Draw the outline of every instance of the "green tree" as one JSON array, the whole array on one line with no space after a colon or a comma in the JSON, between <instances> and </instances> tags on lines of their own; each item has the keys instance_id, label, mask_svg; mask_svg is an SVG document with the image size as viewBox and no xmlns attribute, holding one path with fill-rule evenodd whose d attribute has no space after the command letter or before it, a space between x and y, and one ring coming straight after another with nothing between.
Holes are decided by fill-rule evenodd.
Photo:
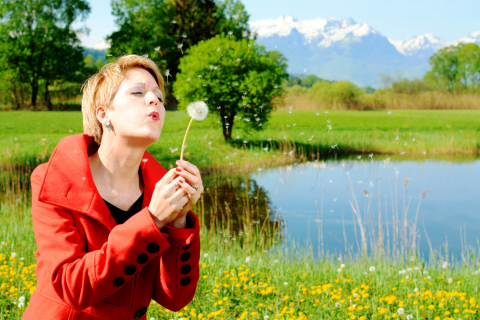
<instances>
[{"instance_id":1,"label":"green tree","mask_svg":"<svg viewBox=\"0 0 480 320\"><path fill-rule=\"evenodd\" d=\"M429 62L432 68L425 76L425 80L435 82L452 93L458 89L459 78L461 78L459 66L459 58L458 54L463 44L456 46L452 46L441 49L431 56Z\"/></svg>"},{"instance_id":2,"label":"green tree","mask_svg":"<svg viewBox=\"0 0 480 320\"><path fill-rule=\"evenodd\" d=\"M49 87L53 81L72 78L83 65L83 50L80 46L76 32L70 27L77 18L85 18L91 9L86 0L26 0L22 1L0 0L0 70L3 74L6 70L12 70L14 77L30 86L31 104L35 109L40 89L40 83L44 85L44 97L47 104L50 108Z\"/></svg>"},{"instance_id":3,"label":"green tree","mask_svg":"<svg viewBox=\"0 0 480 320\"><path fill-rule=\"evenodd\" d=\"M179 61L189 48L195 45L200 41L209 39L223 32L227 33L231 30L231 37L237 39L250 36L248 29L248 15L240 1L234 0L221 1L217 3L213 0L169 0L165 1L151 0L112 0L113 14L116 18L116 23L120 28L107 38L112 41L108 53L114 56L132 53L141 54L148 54L160 67L166 75L168 82L166 86L166 106L170 109L176 109L177 100L172 95L172 89L171 85L176 79Z\"/></svg>"},{"instance_id":4,"label":"green tree","mask_svg":"<svg viewBox=\"0 0 480 320\"><path fill-rule=\"evenodd\" d=\"M463 45L458 53L459 70L460 82L462 83L465 90L468 90L469 88L476 89L479 84L480 80L480 48L477 44L471 43Z\"/></svg>"},{"instance_id":5,"label":"green tree","mask_svg":"<svg viewBox=\"0 0 480 320\"><path fill-rule=\"evenodd\" d=\"M210 111L219 115L225 140L230 141L235 117L250 129L261 130L272 109L271 99L282 94L281 82L289 77L286 71L286 59L277 51L267 52L263 46L259 46L252 40L243 39L239 40L230 39L228 35L219 35L214 38L201 42L196 46L190 48L188 54L181 59L179 67L180 71L174 84L174 94L179 97L179 106L184 109L191 101L205 100L209 106Z\"/></svg>"}]
</instances>

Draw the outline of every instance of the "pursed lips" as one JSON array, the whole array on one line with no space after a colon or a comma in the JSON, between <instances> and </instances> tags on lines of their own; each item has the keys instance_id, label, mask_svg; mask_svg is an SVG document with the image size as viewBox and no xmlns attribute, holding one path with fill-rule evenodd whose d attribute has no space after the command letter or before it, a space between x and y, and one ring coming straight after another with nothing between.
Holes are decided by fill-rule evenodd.
<instances>
[{"instance_id":1,"label":"pursed lips","mask_svg":"<svg viewBox=\"0 0 480 320\"><path fill-rule=\"evenodd\" d=\"M151 112L149 115L149 117L151 117L155 120L159 120L159 113L157 112Z\"/></svg>"}]
</instances>

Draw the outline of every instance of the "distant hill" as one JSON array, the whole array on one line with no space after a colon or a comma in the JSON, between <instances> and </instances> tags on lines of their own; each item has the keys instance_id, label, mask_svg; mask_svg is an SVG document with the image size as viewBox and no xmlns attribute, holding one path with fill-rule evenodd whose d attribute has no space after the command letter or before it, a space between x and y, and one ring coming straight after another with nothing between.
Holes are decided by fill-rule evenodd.
<instances>
[{"instance_id":1,"label":"distant hill","mask_svg":"<svg viewBox=\"0 0 480 320\"><path fill-rule=\"evenodd\" d=\"M332 80L349 80L360 86L368 86L379 87L381 84L379 79L381 74L394 74L399 71L404 76L410 78L420 78L430 69L428 58L436 51L445 46L458 43L458 41L480 43L480 32L473 33L468 37L462 38L454 43L448 43L437 38L431 34L423 35L403 41L397 41L389 39L365 23L357 23L351 19L340 21L334 18L324 19L320 18L308 20L282 16L276 20L268 19L251 22L250 27L257 35L257 41L269 50L279 50L288 60L288 73L293 74L314 74L321 78Z\"/></svg>"},{"instance_id":2,"label":"distant hill","mask_svg":"<svg viewBox=\"0 0 480 320\"><path fill-rule=\"evenodd\" d=\"M84 56L86 56L90 54L96 59L94 60L99 60L97 59L101 57L106 61L107 61L106 56L106 49L102 50L95 49L89 48L84 48Z\"/></svg>"}]
</instances>

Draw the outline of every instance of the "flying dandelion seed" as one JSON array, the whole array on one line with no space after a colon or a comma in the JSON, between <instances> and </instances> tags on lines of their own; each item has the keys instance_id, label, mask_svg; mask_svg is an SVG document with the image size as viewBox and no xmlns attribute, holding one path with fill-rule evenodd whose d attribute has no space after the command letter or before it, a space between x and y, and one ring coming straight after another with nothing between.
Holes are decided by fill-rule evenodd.
<instances>
[{"instance_id":1,"label":"flying dandelion seed","mask_svg":"<svg viewBox=\"0 0 480 320\"><path fill-rule=\"evenodd\" d=\"M278 92L279 91L278 87L279 86L275 84L274 86L275 90L276 88ZM291 113L291 112L290 111L290 113Z\"/></svg>"},{"instance_id":2,"label":"flying dandelion seed","mask_svg":"<svg viewBox=\"0 0 480 320\"><path fill-rule=\"evenodd\" d=\"M183 43L181 43L176 46L180 49L181 49L181 52L183 56L183 51L182 46L183 48Z\"/></svg>"},{"instance_id":3,"label":"flying dandelion seed","mask_svg":"<svg viewBox=\"0 0 480 320\"><path fill-rule=\"evenodd\" d=\"M389 115L393 112L390 111L389 110L387 114Z\"/></svg>"},{"instance_id":4,"label":"flying dandelion seed","mask_svg":"<svg viewBox=\"0 0 480 320\"><path fill-rule=\"evenodd\" d=\"M317 117L320 113L316 113Z\"/></svg>"},{"instance_id":5,"label":"flying dandelion seed","mask_svg":"<svg viewBox=\"0 0 480 320\"><path fill-rule=\"evenodd\" d=\"M416 142L416 140L414 136L412 139L412 142Z\"/></svg>"},{"instance_id":6,"label":"flying dandelion seed","mask_svg":"<svg viewBox=\"0 0 480 320\"><path fill-rule=\"evenodd\" d=\"M162 47L158 46L154 48L154 57L156 53L159 52L162 57L163 55L161 51L161 48Z\"/></svg>"},{"instance_id":7,"label":"flying dandelion seed","mask_svg":"<svg viewBox=\"0 0 480 320\"><path fill-rule=\"evenodd\" d=\"M397 136L396 135L395 140L399 140L399 136Z\"/></svg>"},{"instance_id":8,"label":"flying dandelion seed","mask_svg":"<svg viewBox=\"0 0 480 320\"><path fill-rule=\"evenodd\" d=\"M174 18L174 20L172 20L172 24L177 24L177 22Z\"/></svg>"},{"instance_id":9,"label":"flying dandelion seed","mask_svg":"<svg viewBox=\"0 0 480 320\"><path fill-rule=\"evenodd\" d=\"M360 155L356 157L359 159L361 159L361 155Z\"/></svg>"},{"instance_id":10,"label":"flying dandelion seed","mask_svg":"<svg viewBox=\"0 0 480 320\"><path fill-rule=\"evenodd\" d=\"M190 81L190 77L189 79L188 77L186 81Z\"/></svg>"},{"instance_id":11,"label":"flying dandelion seed","mask_svg":"<svg viewBox=\"0 0 480 320\"><path fill-rule=\"evenodd\" d=\"M169 69L166 69L165 74L167 78L167 84L168 82L168 77L171 76L170 73Z\"/></svg>"}]
</instances>

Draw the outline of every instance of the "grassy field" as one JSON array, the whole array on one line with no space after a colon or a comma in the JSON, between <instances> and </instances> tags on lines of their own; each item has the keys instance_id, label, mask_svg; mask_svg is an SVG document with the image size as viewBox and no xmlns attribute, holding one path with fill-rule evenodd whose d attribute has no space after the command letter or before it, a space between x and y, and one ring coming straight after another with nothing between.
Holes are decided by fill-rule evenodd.
<instances>
[{"instance_id":1,"label":"grassy field","mask_svg":"<svg viewBox=\"0 0 480 320\"><path fill-rule=\"evenodd\" d=\"M476 157L480 147L480 110L414 110L374 111L334 111L304 110L278 110L273 112L263 131L249 133L243 124L234 124L233 141L225 144L217 123L217 115L209 115L205 121L193 123L188 139L184 157L197 165L206 172L213 170L228 171L250 170L290 163L329 157L373 153L373 157L420 158L450 155L455 158L463 156ZM65 136L83 132L81 112L2 112L0 119L0 165L35 164L47 161L59 140ZM189 119L187 113L180 111L169 111L166 115L166 120L160 139L148 149L164 167L170 167L179 156L183 138Z\"/></svg>"}]
</instances>

